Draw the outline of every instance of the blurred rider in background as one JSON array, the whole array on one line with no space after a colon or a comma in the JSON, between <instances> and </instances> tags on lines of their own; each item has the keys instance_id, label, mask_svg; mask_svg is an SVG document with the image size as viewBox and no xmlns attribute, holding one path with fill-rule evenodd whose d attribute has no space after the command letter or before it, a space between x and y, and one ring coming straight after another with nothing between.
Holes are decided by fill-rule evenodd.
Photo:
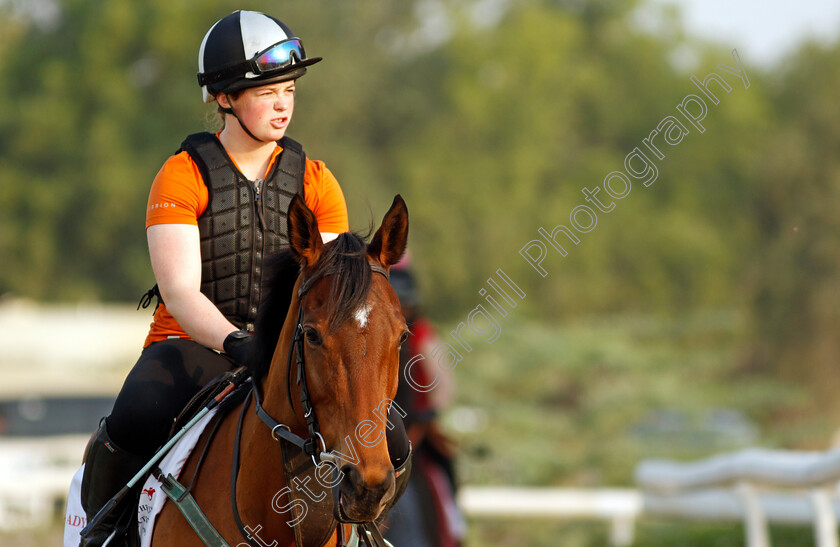
<instances>
[{"instance_id":1,"label":"blurred rider in background","mask_svg":"<svg viewBox=\"0 0 840 547\"><path fill-rule=\"evenodd\" d=\"M387 529L384 537L398 547L455 547L461 544L465 530L464 520L455 502L454 443L442 432L436 419L439 412L452 401L454 390L451 371L438 370L431 358L415 359L408 372L415 385L425 386L434 384L434 388L424 392L413 388L406 379L406 367L415 355L431 356L431 351L439 342L431 323L422 313L419 290L411 266L410 254L406 252L404 258L390 269L390 281L400 301L403 313L412 335L402 347L400 354L400 381L395 402L408 413L404 420L406 431L414 449L413 470L403 497L396 504L386 520Z\"/></svg>"}]
</instances>

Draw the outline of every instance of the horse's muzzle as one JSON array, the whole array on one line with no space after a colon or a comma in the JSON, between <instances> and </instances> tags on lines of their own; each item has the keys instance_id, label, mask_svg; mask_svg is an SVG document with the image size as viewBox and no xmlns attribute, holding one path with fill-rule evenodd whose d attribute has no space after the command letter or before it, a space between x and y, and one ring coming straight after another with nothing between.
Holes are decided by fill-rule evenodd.
<instances>
[{"instance_id":1,"label":"horse's muzzle","mask_svg":"<svg viewBox=\"0 0 840 547\"><path fill-rule=\"evenodd\" d=\"M372 485L367 483L356 466L348 464L340 468L344 476L338 486L338 497L335 508L336 518L342 522L369 522L377 518L394 494L395 488L395 480L393 468L389 469L384 479L378 484Z\"/></svg>"}]
</instances>

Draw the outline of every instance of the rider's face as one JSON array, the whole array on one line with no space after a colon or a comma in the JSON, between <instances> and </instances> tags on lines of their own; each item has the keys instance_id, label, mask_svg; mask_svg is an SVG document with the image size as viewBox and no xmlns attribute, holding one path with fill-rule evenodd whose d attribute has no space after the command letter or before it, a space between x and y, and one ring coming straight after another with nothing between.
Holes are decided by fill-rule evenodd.
<instances>
[{"instance_id":1,"label":"rider's face","mask_svg":"<svg viewBox=\"0 0 840 547\"><path fill-rule=\"evenodd\" d=\"M252 88L245 89L237 98L232 100L228 99L233 106L237 115L254 135L266 141L275 141L283 137L291 119L294 107L295 80L291 80Z\"/></svg>"}]
</instances>

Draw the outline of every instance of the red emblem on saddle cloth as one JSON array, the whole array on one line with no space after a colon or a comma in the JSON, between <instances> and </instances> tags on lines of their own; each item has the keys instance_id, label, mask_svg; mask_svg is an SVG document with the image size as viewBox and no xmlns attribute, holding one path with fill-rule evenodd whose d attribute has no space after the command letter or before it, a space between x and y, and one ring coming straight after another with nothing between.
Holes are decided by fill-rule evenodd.
<instances>
[{"instance_id":1,"label":"red emblem on saddle cloth","mask_svg":"<svg viewBox=\"0 0 840 547\"><path fill-rule=\"evenodd\" d=\"M155 493L155 489L150 487L151 488L144 489L142 490L142 494L144 494L148 495L150 501Z\"/></svg>"}]
</instances>

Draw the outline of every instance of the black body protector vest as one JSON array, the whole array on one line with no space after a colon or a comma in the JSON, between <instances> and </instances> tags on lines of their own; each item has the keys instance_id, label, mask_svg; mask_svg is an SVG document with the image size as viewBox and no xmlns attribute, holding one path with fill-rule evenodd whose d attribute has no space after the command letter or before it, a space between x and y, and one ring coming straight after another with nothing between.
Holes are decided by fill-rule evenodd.
<instances>
[{"instance_id":1,"label":"black body protector vest","mask_svg":"<svg viewBox=\"0 0 840 547\"><path fill-rule=\"evenodd\" d=\"M249 181L235 166L217 137L211 133L203 132L189 135L181 145L181 150L187 151L195 162L209 191L209 202L206 210L198 219L202 268L201 290L236 327L253 332L261 295L263 259L288 247L287 216L288 207L295 193L303 197L304 189L305 155L300 144L285 136L278 143L283 149L264 181Z\"/></svg>"}]
</instances>

